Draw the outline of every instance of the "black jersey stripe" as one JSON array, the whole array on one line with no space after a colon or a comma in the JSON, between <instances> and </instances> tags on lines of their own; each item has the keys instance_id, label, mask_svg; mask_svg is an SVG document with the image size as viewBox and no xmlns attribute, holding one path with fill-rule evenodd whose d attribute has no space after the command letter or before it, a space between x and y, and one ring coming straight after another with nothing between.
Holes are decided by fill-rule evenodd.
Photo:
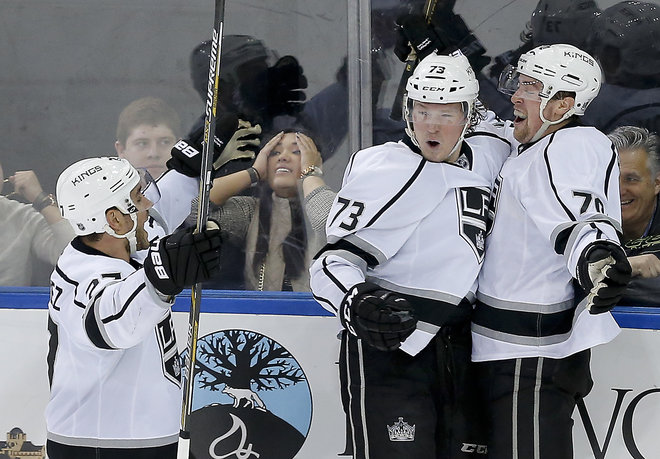
<instances>
[{"instance_id":1,"label":"black jersey stripe","mask_svg":"<svg viewBox=\"0 0 660 459\"><path fill-rule=\"evenodd\" d=\"M336 242L326 244L317 254L313 259L316 259L326 252L338 250L345 250L362 259L366 263L368 267L372 268L379 265L378 259L370 253L358 247L352 243L344 239L341 239Z\"/></svg>"},{"instance_id":2,"label":"black jersey stripe","mask_svg":"<svg viewBox=\"0 0 660 459\"><path fill-rule=\"evenodd\" d=\"M404 185L385 206L379 210L365 226L367 228L374 224L383 213L397 201L414 182L420 174L427 161L425 159L421 159L419 165L413 174L410 178Z\"/></svg>"},{"instance_id":3,"label":"black jersey stripe","mask_svg":"<svg viewBox=\"0 0 660 459\"><path fill-rule=\"evenodd\" d=\"M544 314L536 312L515 311L492 307L478 300L473 317L473 323L490 330L511 335L536 338L550 337L565 334L571 331L576 309L575 307L567 310Z\"/></svg>"},{"instance_id":4,"label":"black jersey stripe","mask_svg":"<svg viewBox=\"0 0 660 459\"><path fill-rule=\"evenodd\" d=\"M476 131L465 135L466 140L467 139L472 137L481 136L491 137L499 140L505 143L510 147L512 143L508 140L504 138L497 135L497 134L485 131Z\"/></svg>"},{"instance_id":5,"label":"black jersey stripe","mask_svg":"<svg viewBox=\"0 0 660 459\"><path fill-rule=\"evenodd\" d=\"M580 229L584 225L590 224L588 225L597 230L597 238L600 239L603 233L596 224L599 223L605 224L614 228L614 230L618 232L610 220L602 218L604 219L597 219L579 222L575 222L562 230L556 235L554 246L554 251L559 255L565 254L568 243L575 231Z\"/></svg>"},{"instance_id":6,"label":"black jersey stripe","mask_svg":"<svg viewBox=\"0 0 660 459\"><path fill-rule=\"evenodd\" d=\"M610 178L615 164L618 158L617 155L616 150L613 144L611 145L612 155L610 161L607 168L605 179L604 190L604 194L606 198L608 195Z\"/></svg>"},{"instance_id":7,"label":"black jersey stripe","mask_svg":"<svg viewBox=\"0 0 660 459\"><path fill-rule=\"evenodd\" d=\"M115 348L106 341L100 329L99 324L97 321L96 314L97 301L100 297L100 293L90 305L89 309L85 311L84 318L84 328L87 335L93 345L101 349L106 349L111 350Z\"/></svg>"},{"instance_id":8,"label":"black jersey stripe","mask_svg":"<svg viewBox=\"0 0 660 459\"><path fill-rule=\"evenodd\" d=\"M546 166L548 172L548 176L551 188L557 200L568 216L572 221L576 221L577 219L566 205L564 204L559 196L557 189L553 181L552 171L550 166L548 152L549 148L553 141L555 136L556 132L551 134L548 144L544 150L544 158Z\"/></svg>"},{"instance_id":9,"label":"black jersey stripe","mask_svg":"<svg viewBox=\"0 0 660 459\"><path fill-rule=\"evenodd\" d=\"M338 311L338 309L327 299L314 294L313 293L313 297L317 302L322 303L328 305L336 314Z\"/></svg>"},{"instance_id":10,"label":"black jersey stripe","mask_svg":"<svg viewBox=\"0 0 660 459\"><path fill-rule=\"evenodd\" d=\"M350 174L351 171L355 160L355 158L358 152L354 152L349 159L348 165L347 165L346 169L346 173L349 174Z\"/></svg>"},{"instance_id":11,"label":"black jersey stripe","mask_svg":"<svg viewBox=\"0 0 660 459\"><path fill-rule=\"evenodd\" d=\"M48 317L48 323L47 328L49 333L48 350L47 358L48 374L49 386L53 387L52 386L53 377L55 360L57 352L59 346L59 342L58 327L49 314Z\"/></svg>"},{"instance_id":12,"label":"black jersey stripe","mask_svg":"<svg viewBox=\"0 0 660 459\"><path fill-rule=\"evenodd\" d=\"M346 293L348 292L348 288L341 283L330 271L327 265L327 259L324 259L322 263L323 267L323 271L326 276L343 292L341 293Z\"/></svg>"},{"instance_id":13,"label":"black jersey stripe","mask_svg":"<svg viewBox=\"0 0 660 459\"><path fill-rule=\"evenodd\" d=\"M120 311L116 314L107 317L102 319L102 323L105 324L121 318L125 312L128 307L139 293L146 287L146 283L141 283L135 290L128 298L126 302L123 305Z\"/></svg>"},{"instance_id":14,"label":"black jersey stripe","mask_svg":"<svg viewBox=\"0 0 660 459\"><path fill-rule=\"evenodd\" d=\"M61 269L59 265L55 265L55 270L60 277L66 282L74 286L74 296L73 303L80 308L85 309L86 305L75 299L77 295L77 290L79 286L78 282L68 277Z\"/></svg>"}]
</instances>

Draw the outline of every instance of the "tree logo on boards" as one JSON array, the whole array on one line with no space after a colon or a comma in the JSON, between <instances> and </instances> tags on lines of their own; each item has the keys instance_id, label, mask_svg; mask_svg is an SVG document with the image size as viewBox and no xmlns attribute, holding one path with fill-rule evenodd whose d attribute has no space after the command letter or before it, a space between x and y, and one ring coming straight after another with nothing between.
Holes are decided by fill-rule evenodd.
<instances>
[{"instance_id":1,"label":"tree logo on boards","mask_svg":"<svg viewBox=\"0 0 660 459\"><path fill-rule=\"evenodd\" d=\"M311 391L305 374L300 365L289 351L271 338L252 331L231 329L218 331L199 338L197 348L197 359L194 371L193 411L190 418L191 452L196 458L227 459L292 459L301 448L309 431L312 411Z\"/></svg>"}]
</instances>

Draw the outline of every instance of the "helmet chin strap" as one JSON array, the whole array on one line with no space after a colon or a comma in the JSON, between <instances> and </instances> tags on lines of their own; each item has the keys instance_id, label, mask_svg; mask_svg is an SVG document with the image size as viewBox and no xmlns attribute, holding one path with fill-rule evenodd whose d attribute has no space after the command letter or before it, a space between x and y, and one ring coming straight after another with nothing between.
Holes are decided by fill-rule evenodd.
<instances>
[{"instance_id":1,"label":"helmet chin strap","mask_svg":"<svg viewBox=\"0 0 660 459\"><path fill-rule=\"evenodd\" d=\"M550 121L546 119L543 113L549 99L544 99L541 103L539 110L540 110L540 119L544 122L534 135L530 141L530 143L536 142L538 140L542 137L550 126L558 124L569 118L575 111L573 106L559 119L555 121Z\"/></svg>"},{"instance_id":2,"label":"helmet chin strap","mask_svg":"<svg viewBox=\"0 0 660 459\"><path fill-rule=\"evenodd\" d=\"M133 223L132 227L127 233L123 234L118 234L107 224L104 231L112 236L119 238L126 238L129 244L129 248L130 256L135 256L137 252L137 238L136 234L137 226L137 214L131 213L127 215L129 215Z\"/></svg>"}]
</instances>

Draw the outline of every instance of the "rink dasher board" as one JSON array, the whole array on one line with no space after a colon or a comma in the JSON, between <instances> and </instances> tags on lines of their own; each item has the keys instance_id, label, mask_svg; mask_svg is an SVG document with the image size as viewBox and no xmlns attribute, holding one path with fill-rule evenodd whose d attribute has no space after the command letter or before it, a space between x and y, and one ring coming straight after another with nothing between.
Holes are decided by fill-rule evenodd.
<instances>
[{"instance_id":1,"label":"rink dasher board","mask_svg":"<svg viewBox=\"0 0 660 459\"><path fill-rule=\"evenodd\" d=\"M574 434L575 458L615 459L660 457L660 438L657 434L660 420L660 308L618 307L612 312L623 331L613 342L594 348L592 356L592 368L595 384L585 403L588 418L586 422L576 409ZM313 418L302 447L295 457L336 458L344 448L343 418L340 407L335 357L338 349L336 320L306 293L211 291L204 290L199 338L222 329L240 329L258 332L272 337L292 352L306 371L314 405ZM46 329L48 289L1 287L0 292L0 358L5 363L0 386L0 439L15 426L21 428L34 445L45 444L45 422L42 414L48 398L46 363L48 335ZM174 320L180 348L185 345L189 291L185 291L176 299Z\"/></svg>"}]
</instances>

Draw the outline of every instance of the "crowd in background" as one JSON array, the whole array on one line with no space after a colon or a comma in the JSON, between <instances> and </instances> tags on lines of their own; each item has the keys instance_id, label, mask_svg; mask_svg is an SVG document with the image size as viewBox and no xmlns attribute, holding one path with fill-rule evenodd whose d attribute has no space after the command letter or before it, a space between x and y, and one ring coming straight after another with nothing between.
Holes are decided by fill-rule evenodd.
<instances>
[{"instance_id":1,"label":"crowd in background","mask_svg":"<svg viewBox=\"0 0 660 459\"><path fill-rule=\"evenodd\" d=\"M345 143L348 129L348 89L346 61L337 72L335 82L308 99L306 73L295 56L280 56L260 39L245 34L224 36L220 88L220 113L235 113L239 119L235 135L223 151L213 192L223 196L211 200L211 217L219 219L226 234L222 272L207 284L207 288L230 289L310 291L306 273L312 256L324 244L325 219L341 177L322 175L324 161L339 162L339 174L350 158L334 156L340 144ZM511 118L509 98L495 90L500 72L524 52L541 44L568 43L589 51L600 63L606 77L599 93L582 120L611 135L622 161L621 193L623 221L623 239L633 257L641 243L635 240L657 234L657 201L660 194L660 172L656 164L660 90L658 79L660 72L660 8L656 3L623 1L602 10L595 1L539 1L522 31L520 47L491 57L487 49L451 9L453 1L444 6L444 23L437 24L438 40L462 49L479 75L481 101L503 119ZM57 255L74 235L58 216L54 196L43 190L33 171L5 171L1 204L7 208L2 224L2 239L7 241L0 253L3 262L0 283L10 286L46 285ZM175 109L162 100L148 95L130 103L117 116L115 151L119 157L128 159L135 167L145 168L156 178L166 170L170 152L179 138L193 139L201 146L203 115L191 126L183 126ZM372 7L372 89L374 144L404 137L404 122L389 118L392 81L396 82L403 64L397 61L397 24L420 12L421 1L393 2L379 1ZM206 41L194 48L188 57L191 85L205 100L210 42ZM652 290L626 297L626 304L654 304ZM656 281L633 282L631 290L654 288ZM245 173L242 184L231 188L233 174ZM193 226L196 203L186 224ZM280 191L286 174L291 182ZM647 264L635 271L657 269ZM272 139L279 137L281 142L273 149ZM26 263L6 262L23 258Z\"/></svg>"}]
</instances>

